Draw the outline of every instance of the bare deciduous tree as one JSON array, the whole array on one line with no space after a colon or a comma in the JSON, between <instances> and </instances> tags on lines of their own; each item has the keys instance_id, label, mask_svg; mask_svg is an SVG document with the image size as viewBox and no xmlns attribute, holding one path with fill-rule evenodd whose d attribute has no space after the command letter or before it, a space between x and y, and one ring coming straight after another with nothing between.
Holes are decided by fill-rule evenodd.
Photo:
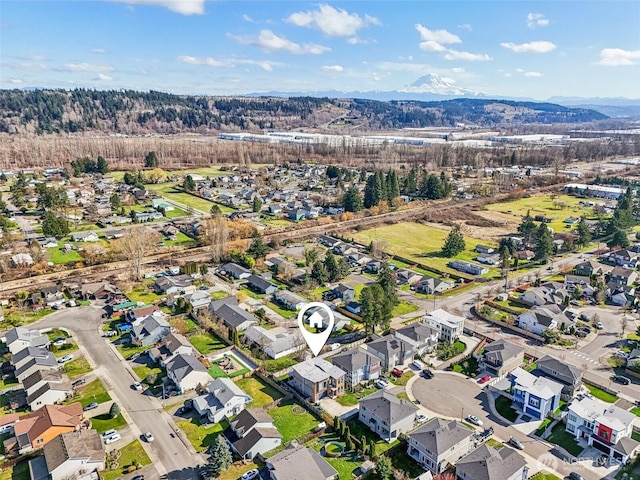
<instances>
[{"instance_id":1,"label":"bare deciduous tree","mask_svg":"<svg viewBox=\"0 0 640 480\"><path fill-rule=\"evenodd\" d=\"M621 318L620 319L621 337L624 337L625 332L628 326L628 319L626 314L623 314Z\"/></svg>"},{"instance_id":2,"label":"bare deciduous tree","mask_svg":"<svg viewBox=\"0 0 640 480\"><path fill-rule=\"evenodd\" d=\"M226 254L227 243L229 238L229 230L227 221L221 214L217 214L205 220L202 232L203 239L206 244L210 245L211 249L212 262L219 262Z\"/></svg>"},{"instance_id":3,"label":"bare deciduous tree","mask_svg":"<svg viewBox=\"0 0 640 480\"><path fill-rule=\"evenodd\" d=\"M377 258L382 258L385 252L389 247L389 242L385 240L381 239L376 239L371 241L371 254Z\"/></svg>"},{"instance_id":4,"label":"bare deciduous tree","mask_svg":"<svg viewBox=\"0 0 640 480\"><path fill-rule=\"evenodd\" d=\"M133 269L133 275L136 280L140 280L142 276L142 263L145 256L151 251L158 241L159 237L158 233L144 226L137 226L130 229L125 236L121 238L115 243L114 247L121 253L124 258L130 262Z\"/></svg>"}]
</instances>

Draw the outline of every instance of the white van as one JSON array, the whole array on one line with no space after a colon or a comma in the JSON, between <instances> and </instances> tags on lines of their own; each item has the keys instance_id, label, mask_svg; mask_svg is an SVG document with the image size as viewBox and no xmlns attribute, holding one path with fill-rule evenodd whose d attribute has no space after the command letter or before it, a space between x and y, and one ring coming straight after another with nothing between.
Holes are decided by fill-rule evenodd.
<instances>
[{"instance_id":1,"label":"white van","mask_svg":"<svg viewBox=\"0 0 640 480\"><path fill-rule=\"evenodd\" d=\"M412 366L418 370L423 370L425 366L420 360L415 359L412 363Z\"/></svg>"}]
</instances>

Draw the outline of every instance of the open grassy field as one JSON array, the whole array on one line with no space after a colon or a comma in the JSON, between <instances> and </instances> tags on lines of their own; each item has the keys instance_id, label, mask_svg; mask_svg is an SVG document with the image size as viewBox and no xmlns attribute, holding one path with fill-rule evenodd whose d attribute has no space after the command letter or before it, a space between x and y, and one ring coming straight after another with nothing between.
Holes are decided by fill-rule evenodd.
<instances>
[{"instance_id":1,"label":"open grassy field","mask_svg":"<svg viewBox=\"0 0 640 480\"><path fill-rule=\"evenodd\" d=\"M548 195L543 196L535 196L506 202L487 205L485 208L490 211L499 212L513 216L518 225L529 210L531 216L542 215L554 219L549 225L555 232L568 231L574 227L563 222L570 217L578 218L583 215L591 215L593 212L591 208L583 207L579 205L581 199L577 197L566 195L559 195L554 198Z\"/></svg>"},{"instance_id":2,"label":"open grassy field","mask_svg":"<svg viewBox=\"0 0 640 480\"><path fill-rule=\"evenodd\" d=\"M198 334L190 336L189 340L191 343L202 355L206 355L212 352L212 351L221 349L226 347L228 345L219 338L210 334Z\"/></svg>"},{"instance_id":3,"label":"open grassy field","mask_svg":"<svg viewBox=\"0 0 640 480\"><path fill-rule=\"evenodd\" d=\"M209 212L213 203L209 201L173 188L178 184L175 182L169 182L165 183L145 185L147 189L170 200L201 211L207 213Z\"/></svg>"},{"instance_id":4,"label":"open grassy field","mask_svg":"<svg viewBox=\"0 0 640 480\"><path fill-rule=\"evenodd\" d=\"M353 234L353 238L360 243L367 245L374 239L385 240L389 243L388 253L398 255L416 262L428 265L445 272L449 272L464 276L464 274L446 266L451 260L456 259L471 261L477 256L473 249L479 244L489 244L486 241L465 236L466 250L453 258L442 257L441 249L449 232L449 227L438 227L410 222L405 222L362 231ZM498 269L490 268L487 276L494 276L499 275Z\"/></svg>"}]
</instances>

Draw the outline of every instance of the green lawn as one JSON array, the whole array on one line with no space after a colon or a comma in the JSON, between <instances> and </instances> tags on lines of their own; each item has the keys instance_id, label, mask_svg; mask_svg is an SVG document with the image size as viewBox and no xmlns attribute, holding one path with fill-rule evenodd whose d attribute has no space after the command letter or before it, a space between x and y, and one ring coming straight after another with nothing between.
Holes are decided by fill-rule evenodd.
<instances>
[{"instance_id":1,"label":"green lawn","mask_svg":"<svg viewBox=\"0 0 640 480\"><path fill-rule=\"evenodd\" d=\"M182 232L178 232L176 236L175 240L164 240L163 242L165 246L193 246L197 244L197 241Z\"/></svg>"},{"instance_id":2,"label":"green lawn","mask_svg":"<svg viewBox=\"0 0 640 480\"><path fill-rule=\"evenodd\" d=\"M82 262L83 258L77 250L71 250L65 253L61 249L65 242L61 240L58 247L53 247L47 249L49 260L56 265L69 263Z\"/></svg>"},{"instance_id":3,"label":"green lawn","mask_svg":"<svg viewBox=\"0 0 640 480\"><path fill-rule=\"evenodd\" d=\"M378 390L374 387L370 388L364 389L356 393L346 393L342 396L337 398L337 402L344 406L353 406L358 404L358 400Z\"/></svg>"},{"instance_id":4,"label":"green lawn","mask_svg":"<svg viewBox=\"0 0 640 480\"><path fill-rule=\"evenodd\" d=\"M160 301L162 297L153 291L152 287L145 285L147 284L142 284L137 286L132 290L126 293L126 295L131 301L136 302L142 302L148 305L154 304Z\"/></svg>"},{"instance_id":5,"label":"green lawn","mask_svg":"<svg viewBox=\"0 0 640 480\"><path fill-rule=\"evenodd\" d=\"M561 421L553 427L552 432L547 438L546 440L562 447L572 455L577 456L582 452L583 448L578 444L573 435L565 430L565 426Z\"/></svg>"},{"instance_id":6,"label":"green lawn","mask_svg":"<svg viewBox=\"0 0 640 480\"><path fill-rule=\"evenodd\" d=\"M206 355L213 351L221 349L227 347L227 344L222 341L219 337L209 334L198 334L190 336L189 340L191 343L201 354Z\"/></svg>"},{"instance_id":7,"label":"green lawn","mask_svg":"<svg viewBox=\"0 0 640 480\"><path fill-rule=\"evenodd\" d=\"M35 311L26 310L24 313L16 309L12 310L7 309L4 313L5 313L4 317L0 323L0 330L7 330L17 326L23 326L34 322L49 314L53 313L55 310L47 308Z\"/></svg>"},{"instance_id":8,"label":"green lawn","mask_svg":"<svg viewBox=\"0 0 640 480\"><path fill-rule=\"evenodd\" d=\"M283 317L283 318L288 319L294 318L297 314L297 312L291 310L285 309L281 307L277 304L273 302L270 301L266 303L266 306L274 311Z\"/></svg>"},{"instance_id":9,"label":"green lawn","mask_svg":"<svg viewBox=\"0 0 640 480\"><path fill-rule=\"evenodd\" d=\"M97 379L87 384L74 395L71 399L66 402L67 404L76 402L80 402L83 407L93 402L102 403L112 400L100 379Z\"/></svg>"},{"instance_id":10,"label":"green lawn","mask_svg":"<svg viewBox=\"0 0 640 480\"><path fill-rule=\"evenodd\" d=\"M159 194L168 199L183 205L186 207L190 207L203 212L209 213L213 204L214 203L204 199L176 189L173 187L178 183L169 182L165 183L145 185L147 189Z\"/></svg>"},{"instance_id":11,"label":"green lawn","mask_svg":"<svg viewBox=\"0 0 640 480\"><path fill-rule=\"evenodd\" d=\"M85 357L80 357L64 364L63 368L65 373L72 379L80 376L93 371L89 363Z\"/></svg>"},{"instance_id":12,"label":"green lawn","mask_svg":"<svg viewBox=\"0 0 640 480\"><path fill-rule=\"evenodd\" d=\"M268 372L276 372L294 365L299 363L293 354L276 359L267 359L265 362L265 367Z\"/></svg>"},{"instance_id":13,"label":"green lawn","mask_svg":"<svg viewBox=\"0 0 640 480\"><path fill-rule=\"evenodd\" d=\"M122 357L126 359L135 353L142 353L152 347L148 346L137 346L130 343L116 344L116 348L122 356Z\"/></svg>"},{"instance_id":14,"label":"green lawn","mask_svg":"<svg viewBox=\"0 0 640 480\"><path fill-rule=\"evenodd\" d=\"M540 437L541 437L546 430L552 422L553 421L549 418L545 418L540 425L536 431L536 435Z\"/></svg>"},{"instance_id":15,"label":"green lawn","mask_svg":"<svg viewBox=\"0 0 640 480\"><path fill-rule=\"evenodd\" d=\"M630 412L639 417L640 417L640 407L633 407L630 411Z\"/></svg>"},{"instance_id":16,"label":"green lawn","mask_svg":"<svg viewBox=\"0 0 640 480\"><path fill-rule=\"evenodd\" d=\"M122 415L123 414L119 414L115 418L111 418L110 414L108 413L91 418L91 427L101 434L106 431L112 429L118 429L128 424Z\"/></svg>"},{"instance_id":17,"label":"green lawn","mask_svg":"<svg viewBox=\"0 0 640 480\"><path fill-rule=\"evenodd\" d=\"M276 400L283 397L283 394L257 377L252 376L237 381L236 384L254 400L248 405L252 408L258 408L271 403Z\"/></svg>"},{"instance_id":18,"label":"green lawn","mask_svg":"<svg viewBox=\"0 0 640 480\"><path fill-rule=\"evenodd\" d=\"M0 471L0 480L30 480L29 465L28 460L24 460L11 467L7 468Z\"/></svg>"},{"instance_id":19,"label":"green lawn","mask_svg":"<svg viewBox=\"0 0 640 480\"><path fill-rule=\"evenodd\" d=\"M403 377L396 377L392 375L390 377L391 382L396 385L399 386L406 386L406 385L411 378L415 375L413 371L407 371L401 376Z\"/></svg>"},{"instance_id":20,"label":"green lawn","mask_svg":"<svg viewBox=\"0 0 640 480\"><path fill-rule=\"evenodd\" d=\"M442 256L441 249L449 232L449 228L443 226L442 228L410 222L394 224L355 233L352 238L361 243L367 245L374 239L386 240L389 244L388 253L399 255L410 260L434 267L444 272L448 272L463 276L465 275L447 266L451 260L456 259L471 261L477 256L473 249L479 244L490 244L490 242L465 236L466 250L452 259ZM490 268L487 276L495 276L499 275L498 269Z\"/></svg>"},{"instance_id":21,"label":"green lawn","mask_svg":"<svg viewBox=\"0 0 640 480\"><path fill-rule=\"evenodd\" d=\"M401 301L392 309L392 317L396 317L411 313L420 310L418 306L406 301Z\"/></svg>"},{"instance_id":22,"label":"green lawn","mask_svg":"<svg viewBox=\"0 0 640 480\"><path fill-rule=\"evenodd\" d=\"M486 445L490 447L492 447L496 449L500 449L504 447L504 444L493 438L489 438L486 442Z\"/></svg>"},{"instance_id":23,"label":"green lawn","mask_svg":"<svg viewBox=\"0 0 640 480\"><path fill-rule=\"evenodd\" d=\"M282 441L283 444L299 437L315 428L320 422L302 407L296 404L287 404L274 408L267 413L274 419L274 425L283 436Z\"/></svg>"},{"instance_id":24,"label":"green lawn","mask_svg":"<svg viewBox=\"0 0 640 480\"><path fill-rule=\"evenodd\" d=\"M185 216L187 215L187 212L179 208L179 207L174 206L173 210L165 211L163 215L167 218L172 219Z\"/></svg>"},{"instance_id":25,"label":"green lawn","mask_svg":"<svg viewBox=\"0 0 640 480\"><path fill-rule=\"evenodd\" d=\"M186 325L187 329L186 328L186 333L187 335L193 332L197 329L197 325L190 317L186 317L181 319L174 318L170 318L169 321L170 325L174 328L175 328L175 324L177 320L179 320L183 321Z\"/></svg>"},{"instance_id":26,"label":"green lawn","mask_svg":"<svg viewBox=\"0 0 640 480\"><path fill-rule=\"evenodd\" d=\"M0 390L2 390L8 387L15 386L13 385L18 385L18 380L14 377L10 377L5 379L0 379Z\"/></svg>"},{"instance_id":27,"label":"green lawn","mask_svg":"<svg viewBox=\"0 0 640 480\"><path fill-rule=\"evenodd\" d=\"M76 343L67 341L66 343L60 346L51 346L51 350L56 358L58 358L76 351L80 348L78 346Z\"/></svg>"},{"instance_id":28,"label":"green lawn","mask_svg":"<svg viewBox=\"0 0 640 480\"><path fill-rule=\"evenodd\" d=\"M230 295L226 292L224 291L213 291L215 292L211 292L211 296L212 300L220 300L228 297Z\"/></svg>"},{"instance_id":29,"label":"green lawn","mask_svg":"<svg viewBox=\"0 0 640 480\"><path fill-rule=\"evenodd\" d=\"M360 467L363 461L353 461L354 456L352 452L346 452L341 456L336 458L328 457L322 457L338 471L339 480L351 480L353 477L353 471ZM340 442L339 438L335 435L326 434L316 439L315 439L305 445L319 452L320 452L324 444L329 441L338 441L344 445L344 442ZM319 442L321 438L323 442Z\"/></svg>"},{"instance_id":30,"label":"green lawn","mask_svg":"<svg viewBox=\"0 0 640 480\"><path fill-rule=\"evenodd\" d=\"M212 378L225 377L232 378L243 375L250 370L246 367L242 368L229 374L223 371L217 364L223 360L222 358L212 363L209 369L209 373ZM235 363L240 364L239 360L235 357L233 355L229 355Z\"/></svg>"},{"instance_id":31,"label":"green lawn","mask_svg":"<svg viewBox=\"0 0 640 480\"><path fill-rule=\"evenodd\" d=\"M533 476L530 480L563 480L557 476L551 473L543 471Z\"/></svg>"},{"instance_id":32,"label":"green lawn","mask_svg":"<svg viewBox=\"0 0 640 480\"><path fill-rule=\"evenodd\" d=\"M222 431L228 427L228 423L224 420L219 423L211 425L208 428L200 424L200 422L196 419L177 421L176 424L181 428L195 449L199 452L203 452L211 445L212 445L215 439Z\"/></svg>"},{"instance_id":33,"label":"green lawn","mask_svg":"<svg viewBox=\"0 0 640 480\"><path fill-rule=\"evenodd\" d=\"M500 395L495 402L496 409L501 416L507 420L513 423L518 418L518 413L511 407L511 402L506 396Z\"/></svg>"},{"instance_id":34,"label":"green lawn","mask_svg":"<svg viewBox=\"0 0 640 480\"><path fill-rule=\"evenodd\" d=\"M137 439L120 449L121 455L119 461L118 460L119 466L116 470L106 470L101 472L101 478L104 480L114 480L122 476L127 474L127 467L133 464L138 463L143 467L151 464L152 462L139 441Z\"/></svg>"},{"instance_id":35,"label":"green lawn","mask_svg":"<svg viewBox=\"0 0 640 480\"><path fill-rule=\"evenodd\" d=\"M585 384L586 387L590 392L593 396L603 401L608 403L612 403L616 402L618 398L617 395L611 394L599 388L589 384Z\"/></svg>"},{"instance_id":36,"label":"green lawn","mask_svg":"<svg viewBox=\"0 0 640 480\"><path fill-rule=\"evenodd\" d=\"M399 443L399 440L389 443L383 440L369 429L365 424L356 419L348 422L348 426L352 435L357 439L360 440L364 434L368 444L372 438L375 442L375 454L380 455Z\"/></svg>"},{"instance_id":37,"label":"green lawn","mask_svg":"<svg viewBox=\"0 0 640 480\"><path fill-rule=\"evenodd\" d=\"M166 371L158 366L153 366L141 365L133 367L133 370L136 374L141 382L147 383L151 386L159 384L166 375ZM145 381L149 375L155 375L155 380L151 382Z\"/></svg>"},{"instance_id":38,"label":"green lawn","mask_svg":"<svg viewBox=\"0 0 640 480\"><path fill-rule=\"evenodd\" d=\"M58 338L66 338L64 339L70 338L70 336L66 331L58 329L52 329L52 330L46 333L46 334L50 341L52 341Z\"/></svg>"},{"instance_id":39,"label":"green lawn","mask_svg":"<svg viewBox=\"0 0 640 480\"><path fill-rule=\"evenodd\" d=\"M420 467L408 454L406 451L401 451L393 454L391 458L392 465L398 470L405 473L409 478L416 478L426 471Z\"/></svg>"}]
</instances>

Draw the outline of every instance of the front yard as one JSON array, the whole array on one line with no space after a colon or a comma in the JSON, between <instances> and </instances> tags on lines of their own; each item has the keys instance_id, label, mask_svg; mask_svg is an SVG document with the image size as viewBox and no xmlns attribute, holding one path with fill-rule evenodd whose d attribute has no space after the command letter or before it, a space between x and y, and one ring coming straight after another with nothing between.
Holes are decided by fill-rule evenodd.
<instances>
[{"instance_id":1,"label":"front yard","mask_svg":"<svg viewBox=\"0 0 640 480\"><path fill-rule=\"evenodd\" d=\"M28 310L24 312L17 310L6 310L3 318L0 322L0 330L8 330L14 327L19 326L27 325L36 321L49 314L54 312L54 310L49 308L35 311Z\"/></svg>"},{"instance_id":2,"label":"front yard","mask_svg":"<svg viewBox=\"0 0 640 480\"><path fill-rule=\"evenodd\" d=\"M546 440L562 447L573 456L578 456L582 452L583 448L578 444L573 435L565 430L565 425L561 422L560 422L554 426L551 433Z\"/></svg>"},{"instance_id":3,"label":"front yard","mask_svg":"<svg viewBox=\"0 0 640 480\"><path fill-rule=\"evenodd\" d=\"M137 464L143 467L151 464L152 462L139 441L137 439L120 449L121 456L118 461L118 467L114 470L106 470L101 472L101 478L104 480L114 480L128 473L127 469L131 465Z\"/></svg>"},{"instance_id":4,"label":"front yard","mask_svg":"<svg viewBox=\"0 0 640 480\"><path fill-rule=\"evenodd\" d=\"M496 409L501 416L507 420L513 423L518 418L518 413L512 408L511 404L511 400L501 394L500 396L496 398L495 403Z\"/></svg>"},{"instance_id":5,"label":"front yard","mask_svg":"<svg viewBox=\"0 0 640 480\"><path fill-rule=\"evenodd\" d=\"M65 363L63 368L65 373L72 379L93 371L89 363L85 357L81 357Z\"/></svg>"},{"instance_id":6,"label":"front yard","mask_svg":"<svg viewBox=\"0 0 640 480\"><path fill-rule=\"evenodd\" d=\"M201 424L199 420L194 418L193 419L177 421L176 424L181 428L195 449L199 452L203 452L211 445L212 445L218 435L228 427L228 422L224 420L219 423L206 426Z\"/></svg>"},{"instance_id":7,"label":"front yard","mask_svg":"<svg viewBox=\"0 0 640 480\"><path fill-rule=\"evenodd\" d=\"M91 418L91 427L101 434L106 431L112 429L118 429L128 424L120 412L115 418L111 418L111 414L107 413Z\"/></svg>"},{"instance_id":8,"label":"front yard","mask_svg":"<svg viewBox=\"0 0 640 480\"><path fill-rule=\"evenodd\" d=\"M102 403L112 400L110 396L99 378L87 384L78 391L75 394L71 399L64 403L68 404L76 402L80 402L83 407L93 402Z\"/></svg>"},{"instance_id":9,"label":"front yard","mask_svg":"<svg viewBox=\"0 0 640 480\"><path fill-rule=\"evenodd\" d=\"M366 388L361 390L357 392L350 393L346 393L342 396L337 399L337 402L344 406L354 406L358 404L358 400L378 390L376 387L372 387L370 388Z\"/></svg>"},{"instance_id":10,"label":"front yard","mask_svg":"<svg viewBox=\"0 0 640 480\"><path fill-rule=\"evenodd\" d=\"M612 394L605 391L593 385L585 384L586 387L594 397L599 399L607 403L612 403L616 402L618 398L617 395Z\"/></svg>"}]
</instances>

